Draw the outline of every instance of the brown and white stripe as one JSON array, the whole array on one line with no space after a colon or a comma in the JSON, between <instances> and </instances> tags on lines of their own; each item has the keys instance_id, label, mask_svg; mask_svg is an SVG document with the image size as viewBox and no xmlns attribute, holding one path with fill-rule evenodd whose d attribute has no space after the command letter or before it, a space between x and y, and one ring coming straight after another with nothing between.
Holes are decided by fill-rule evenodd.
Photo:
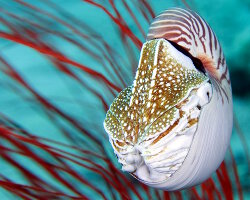
<instances>
[{"instance_id":1,"label":"brown and white stripe","mask_svg":"<svg viewBox=\"0 0 250 200\"><path fill-rule=\"evenodd\" d=\"M214 84L220 95L227 98L228 101L231 96L231 90L229 73L221 47L214 33L208 24L196 13L192 11L179 8L173 8L163 12L154 20L149 28L149 31L147 36L147 40L162 38L168 40L177 44L186 50L194 57L199 59L202 63L208 75L212 78L211 80ZM224 101L223 97L221 101Z\"/></svg>"}]
</instances>

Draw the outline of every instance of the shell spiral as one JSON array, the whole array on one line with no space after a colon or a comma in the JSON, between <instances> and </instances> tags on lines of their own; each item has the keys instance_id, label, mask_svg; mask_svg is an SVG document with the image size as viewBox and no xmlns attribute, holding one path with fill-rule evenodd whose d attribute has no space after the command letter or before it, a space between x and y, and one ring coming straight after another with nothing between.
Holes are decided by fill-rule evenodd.
<instances>
[{"instance_id":1,"label":"shell spiral","mask_svg":"<svg viewBox=\"0 0 250 200\"><path fill-rule=\"evenodd\" d=\"M147 40L142 47L139 64L133 84L122 91L115 99L108 110L104 123L104 127L109 136L110 142L119 161L122 165L122 169L128 172L140 181L150 186L166 190L177 190L190 187L198 184L210 177L213 172L217 169L224 158L229 143L232 130L232 97L229 73L221 47L214 33L207 23L195 12L178 8L174 8L165 11L155 18L149 29Z\"/></svg>"}]
</instances>

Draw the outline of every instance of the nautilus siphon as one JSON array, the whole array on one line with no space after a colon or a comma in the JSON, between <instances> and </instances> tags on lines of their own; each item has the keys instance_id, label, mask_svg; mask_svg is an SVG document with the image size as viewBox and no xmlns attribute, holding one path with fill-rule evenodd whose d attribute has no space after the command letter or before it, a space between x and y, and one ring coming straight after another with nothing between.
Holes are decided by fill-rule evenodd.
<instances>
[{"instance_id":1,"label":"nautilus siphon","mask_svg":"<svg viewBox=\"0 0 250 200\"><path fill-rule=\"evenodd\" d=\"M147 39L142 48L138 68L132 85L126 88L115 98L108 111L104 123L104 127L109 136L109 140L122 166L122 170L126 171L145 184L157 188L167 190L179 190L196 185L206 180L217 169L224 158L226 150L229 145L232 129L232 97L229 73L221 47L214 33L207 23L195 12L178 8L174 8L165 11L156 17L149 28Z\"/></svg>"}]
</instances>

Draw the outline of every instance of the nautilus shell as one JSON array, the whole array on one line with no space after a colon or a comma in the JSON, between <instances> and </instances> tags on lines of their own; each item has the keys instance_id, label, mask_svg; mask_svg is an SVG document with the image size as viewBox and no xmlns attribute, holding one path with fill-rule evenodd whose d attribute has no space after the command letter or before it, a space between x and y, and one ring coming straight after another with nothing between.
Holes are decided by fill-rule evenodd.
<instances>
[{"instance_id":1,"label":"nautilus shell","mask_svg":"<svg viewBox=\"0 0 250 200\"><path fill-rule=\"evenodd\" d=\"M143 183L156 188L167 190L177 190L190 187L198 184L209 178L214 171L218 168L223 159L229 143L232 130L232 98L229 73L221 47L214 33L205 21L199 16L195 12L178 8L173 8L162 13L154 20L149 29L147 39L142 48L138 67L133 84L122 91L115 99L108 110L104 123L104 127L109 136L110 142L119 161L122 165L122 170L126 171Z\"/></svg>"}]
</instances>

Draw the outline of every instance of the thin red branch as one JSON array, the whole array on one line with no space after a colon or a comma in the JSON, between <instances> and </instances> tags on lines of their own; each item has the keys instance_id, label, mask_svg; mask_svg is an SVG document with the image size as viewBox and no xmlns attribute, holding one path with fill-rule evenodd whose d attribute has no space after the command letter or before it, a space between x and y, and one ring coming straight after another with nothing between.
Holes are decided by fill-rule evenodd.
<instances>
[{"instance_id":1,"label":"thin red branch","mask_svg":"<svg viewBox=\"0 0 250 200\"><path fill-rule=\"evenodd\" d=\"M24 45L34 49L40 52L40 53L48 55L62 62L64 62L72 65L79 68L85 72L93 76L95 76L101 79L102 80L111 87L117 91L118 91L122 90L119 88L108 80L108 79L98 72L95 71L85 66L66 57L60 53L38 46L35 44L23 38L21 38L18 36L17 36L2 32L0 32L0 37Z\"/></svg>"},{"instance_id":2,"label":"thin red branch","mask_svg":"<svg viewBox=\"0 0 250 200\"><path fill-rule=\"evenodd\" d=\"M118 25L118 26L121 30L123 32L132 40L139 50L142 46L142 42L133 34L133 32L129 29L130 28L124 25L116 18L103 6L102 5L90 0L82 0L97 7L101 9L111 18L114 23Z\"/></svg>"}]
</instances>

